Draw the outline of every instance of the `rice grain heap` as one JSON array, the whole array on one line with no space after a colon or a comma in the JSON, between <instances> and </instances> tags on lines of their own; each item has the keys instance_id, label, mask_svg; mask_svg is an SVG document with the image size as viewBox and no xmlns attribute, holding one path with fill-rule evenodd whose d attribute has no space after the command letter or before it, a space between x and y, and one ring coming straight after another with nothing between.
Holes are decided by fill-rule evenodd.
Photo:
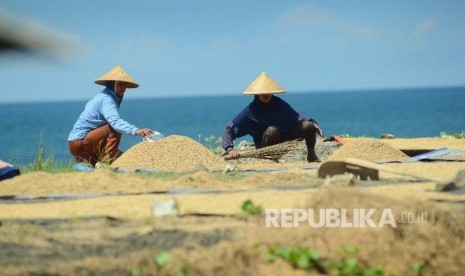
<instances>
[{"instance_id":1,"label":"rice grain heap","mask_svg":"<svg viewBox=\"0 0 465 276\"><path fill-rule=\"evenodd\" d=\"M391 146L379 141L375 139L370 139L364 138L362 139L354 139L349 142L340 148L331 155L328 160L343 160L346 158L356 158L371 161L381 161L394 160L401 161L409 159L409 156L405 154L401 151Z\"/></svg>"},{"instance_id":2,"label":"rice grain heap","mask_svg":"<svg viewBox=\"0 0 465 276\"><path fill-rule=\"evenodd\" d=\"M111 164L112 167L128 170L145 169L149 169L157 171L184 172L194 171L200 168L205 168L209 170L223 170L227 163L220 157L215 154L196 141L188 137L176 135L172 135L155 142L150 142L144 141L139 143L132 147Z\"/></svg>"}]
</instances>

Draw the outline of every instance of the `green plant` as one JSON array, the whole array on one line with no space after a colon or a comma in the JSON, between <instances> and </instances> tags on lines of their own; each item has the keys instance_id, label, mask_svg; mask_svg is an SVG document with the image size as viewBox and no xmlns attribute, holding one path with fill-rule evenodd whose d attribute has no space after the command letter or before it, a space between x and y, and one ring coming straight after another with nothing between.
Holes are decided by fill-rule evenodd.
<instances>
[{"instance_id":1,"label":"green plant","mask_svg":"<svg viewBox=\"0 0 465 276\"><path fill-rule=\"evenodd\" d=\"M347 246L345 245L341 247L342 252L346 254L355 254L360 252L360 249L358 247L354 246Z\"/></svg>"},{"instance_id":2,"label":"green plant","mask_svg":"<svg viewBox=\"0 0 465 276\"><path fill-rule=\"evenodd\" d=\"M43 144L43 139L41 135L33 162L23 166L17 165L20 169L21 173L24 173L36 171L42 171L54 173L55 172L69 172L73 171L73 162L71 161L63 163L64 162L56 162L53 155L51 151L46 151Z\"/></svg>"},{"instance_id":3,"label":"green plant","mask_svg":"<svg viewBox=\"0 0 465 276\"><path fill-rule=\"evenodd\" d=\"M358 276L383 276L385 275L384 270L383 268L366 268L362 266L356 258L349 258L339 263L335 263L333 264L336 269L336 273L333 275L343 276L347 276L351 275Z\"/></svg>"},{"instance_id":4,"label":"green plant","mask_svg":"<svg viewBox=\"0 0 465 276\"><path fill-rule=\"evenodd\" d=\"M344 138L375 138L372 136L361 135L359 136L354 136L347 133L339 135L339 137Z\"/></svg>"},{"instance_id":5,"label":"green plant","mask_svg":"<svg viewBox=\"0 0 465 276\"><path fill-rule=\"evenodd\" d=\"M135 268L131 270L131 276L138 276L142 275L141 270L140 268Z\"/></svg>"},{"instance_id":6,"label":"green plant","mask_svg":"<svg viewBox=\"0 0 465 276\"><path fill-rule=\"evenodd\" d=\"M270 246L266 253L266 259L272 263L278 257L287 262L296 268L306 270L315 270L321 274L326 274L342 276L382 276L386 275L383 268L376 267L371 268L364 264L354 257L346 257L339 260L326 260L321 256L319 252L302 247L298 247ZM343 254L356 254L359 252L359 248L354 246L343 246L341 249ZM257 244L251 249L257 251Z\"/></svg>"},{"instance_id":7,"label":"green plant","mask_svg":"<svg viewBox=\"0 0 465 276\"><path fill-rule=\"evenodd\" d=\"M105 166L110 166L112 160L109 155L108 156L105 152L104 140L100 140L98 145L97 148L97 158L98 162L99 162Z\"/></svg>"},{"instance_id":8,"label":"green plant","mask_svg":"<svg viewBox=\"0 0 465 276\"><path fill-rule=\"evenodd\" d=\"M384 269L377 267L371 268L364 264L359 261L356 256L361 250L356 246L349 246L345 245L341 247L341 251L343 255L342 259L339 261L334 260L328 263L328 269L332 271L332 275L345 276L384 276L385 274ZM352 257L347 257L346 255L350 255Z\"/></svg>"},{"instance_id":9,"label":"green plant","mask_svg":"<svg viewBox=\"0 0 465 276\"><path fill-rule=\"evenodd\" d=\"M158 269L159 270L165 266L171 259L172 258L171 253L167 252L161 252L155 257L154 261Z\"/></svg>"},{"instance_id":10,"label":"green plant","mask_svg":"<svg viewBox=\"0 0 465 276\"><path fill-rule=\"evenodd\" d=\"M32 164L32 169L38 171L50 171L52 167L54 162L54 158L52 154L50 153L46 153L46 152L43 145L43 141L42 134L41 135L36 153L35 158Z\"/></svg>"},{"instance_id":11,"label":"green plant","mask_svg":"<svg viewBox=\"0 0 465 276\"><path fill-rule=\"evenodd\" d=\"M183 261L180 267L179 268L179 269L175 275L178 276L188 276L188 271L189 265L187 261Z\"/></svg>"},{"instance_id":12,"label":"green plant","mask_svg":"<svg viewBox=\"0 0 465 276\"><path fill-rule=\"evenodd\" d=\"M362 270L357 259L353 258L349 258L340 263L338 263L334 266L337 268L337 275L360 275L362 271Z\"/></svg>"},{"instance_id":13,"label":"green plant","mask_svg":"<svg viewBox=\"0 0 465 276\"><path fill-rule=\"evenodd\" d=\"M417 276L423 276L425 274L426 270L426 264L424 263L419 262L415 262L410 264L410 268L414 270L415 271Z\"/></svg>"},{"instance_id":14,"label":"green plant","mask_svg":"<svg viewBox=\"0 0 465 276\"><path fill-rule=\"evenodd\" d=\"M216 154L217 154L221 153L222 149L221 145L222 141L222 137L216 137L213 135L209 135L211 136L204 137L204 143L206 147L207 148ZM199 140L201 136L199 134Z\"/></svg>"},{"instance_id":15,"label":"green plant","mask_svg":"<svg viewBox=\"0 0 465 276\"><path fill-rule=\"evenodd\" d=\"M185 259L180 262L174 262L177 266L175 269L173 266L169 267L164 267L169 263L173 258L172 254L167 251L162 251L154 256L153 262L147 262L147 260L142 261L139 265L131 269L131 276L154 275L163 275L184 276L188 276L189 263ZM161 270L165 268L164 271Z\"/></svg>"},{"instance_id":16,"label":"green plant","mask_svg":"<svg viewBox=\"0 0 465 276\"><path fill-rule=\"evenodd\" d=\"M260 215L264 213L264 210L262 206L260 205L258 205L254 204L250 199L245 201L244 201L241 207L242 211L247 215Z\"/></svg>"},{"instance_id":17,"label":"green plant","mask_svg":"<svg viewBox=\"0 0 465 276\"><path fill-rule=\"evenodd\" d=\"M312 268L317 270L320 273L326 273L326 270L323 265L320 253L315 251L310 250L302 247L292 248L280 246L271 246L267 252L267 261L274 261L276 257L279 257L285 261L291 264L293 267L301 269L308 269Z\"/></svg>"},{"instance_id":18,"label":"green plant","mask_svg":"<svg viewBox=\"0 0 465 276\"><path fill-rule=\"evenodd\" d=\"M441 131L439 136L441 137L439 138L450 138L461 139L465 139L465 131L463 131L460 133L456 133L454 132L448 133L444 131Z\"/></svg>"}]
</instances>

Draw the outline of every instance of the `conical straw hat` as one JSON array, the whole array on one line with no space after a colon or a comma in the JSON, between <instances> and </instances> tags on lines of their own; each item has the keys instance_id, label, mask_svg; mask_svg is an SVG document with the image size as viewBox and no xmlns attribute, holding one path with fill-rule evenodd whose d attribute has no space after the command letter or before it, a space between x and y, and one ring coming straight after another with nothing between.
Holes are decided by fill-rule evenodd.
<instances>
[{"instance_id":1,"label":"conical straw hat","mask_svg":"<svg viewBox=\"0 0 465 276\"><path fill-rule=\"evenodd\" d=\"M105 85L107 80L108 81L117 81L126 82L127 84L127 88L135 88L139 87L139 83L138 85L135 80L119 65L117 65L109 71L95 80L95 83L101 85Z\"/></svg>"},{"instance_id":2,"label":"conical straw hat","mask_svg":"<svg viewBox=\"0 0 465 276\"><path fill-rule=\"evenodd\" d=\"M253 95L270 94L285 93L286 91L275 81L268 75L264 72L263 72L251 83L243 93L244 94L249 95Z\"/></svg>"}]
</instances>

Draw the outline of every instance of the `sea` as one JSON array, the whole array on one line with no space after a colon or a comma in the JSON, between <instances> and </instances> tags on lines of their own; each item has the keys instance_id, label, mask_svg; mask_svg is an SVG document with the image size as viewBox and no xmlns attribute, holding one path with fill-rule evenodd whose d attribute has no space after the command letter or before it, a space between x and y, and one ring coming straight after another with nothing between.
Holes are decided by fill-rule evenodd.
<instances>
[{"instance_id":1,"label":"sea","mask_svg":"<svg viewBox=\"0 0 465 276\"><path fill-rule=\"evenodd\" d=\"M400 138L423 137L438 137L441 132L452 133L460 133L465 130L465 87L446 87L442 88L430 88L318 92L296 92L277 95L287 102L299 113L318 122L326 136L337 135L364 136L379 137L383 134L392 134ZM83 111L86 101L66 102L16 103L0 104L1 129L0 134L0 159L18 165L23 165L33 162L39 148L44 149L46 154L54 157L55 162L69 162L73 160L68 151L67 137L79 114ZM140 128L150 128L166 135L181 135L190 137L203 144L222 136L225 125L230 121L251 101L253 97L240 95L133 99L125 98L120 108L121 118ZM119 148L124 151L142 141L141 137L124 135ZM236 141L252 141L251 137L243 137Z\"/></svg>"}]
</instances>

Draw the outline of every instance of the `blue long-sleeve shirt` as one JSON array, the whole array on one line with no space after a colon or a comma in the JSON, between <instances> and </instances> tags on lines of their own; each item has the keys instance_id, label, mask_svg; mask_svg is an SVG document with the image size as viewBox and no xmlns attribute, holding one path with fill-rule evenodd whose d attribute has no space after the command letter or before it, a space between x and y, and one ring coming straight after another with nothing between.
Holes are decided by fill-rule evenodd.
<instances>
[{"instance_id":1,"label":"blue long-sleeve shirt","mask_svg":"<svg viewBox=\"0 0 465 276\"><path fill-rule=\"evenodd\" d=\"M256 145L260 144L262 134L263 134L267 127L274 125L278 127L280 131L283 141L287 140L292 128L298 123L307 120L306 118L298 113L286 102L277 96L273 96L269 103L264 103L259 100L258 96L255 96L254 100L237 115L224 129L222 140L222 148L227 151L234 147L233 142L234 139L247 135L251 135Z\"/></svg>"},{"instance_id":2,"label":"blue long-sleeve shirt","mask_svg":"<svg viewBox=\"0 0 465 276\"><path fill-rule=\"evenodd\" d=\"M81 113L73 127L68 137L68 141L82 140L88 132L98 127L108 123L113 129L120 133L135 135L137 129L138 128L121 119L119 113L119 107L123 98L119 98L114 91L106 87L102 92L98 93L94 98L87 103L83 112Z\"/></svg>"}]
</instances>

